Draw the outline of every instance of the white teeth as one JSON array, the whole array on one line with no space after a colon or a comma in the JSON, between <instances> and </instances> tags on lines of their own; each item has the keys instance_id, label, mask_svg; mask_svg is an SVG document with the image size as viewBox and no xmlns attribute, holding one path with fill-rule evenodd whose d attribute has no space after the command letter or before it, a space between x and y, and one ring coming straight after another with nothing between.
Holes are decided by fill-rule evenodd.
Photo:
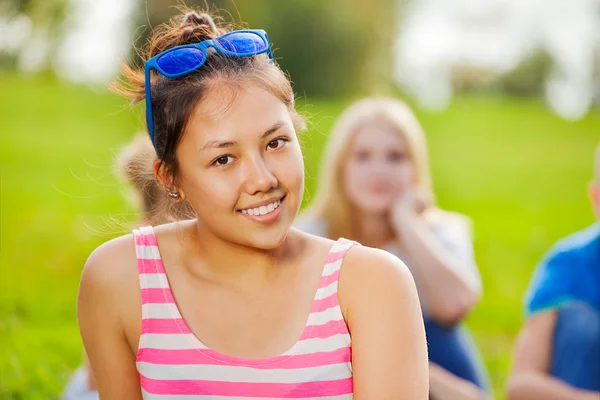
<instances>
[{"instance_id":1,"label":"white teeth","mask_svg":"<svg viewBox=\"0 0 600 400\"><path fill-rule=\"evenodd\" d=\"M267 205L249 209L245 209L241 210L243 214L254 215L265 215L270 213L277 209L281 203L281 202L282 201L278 200L274 202Z\"/></svg>"}]
</instances>

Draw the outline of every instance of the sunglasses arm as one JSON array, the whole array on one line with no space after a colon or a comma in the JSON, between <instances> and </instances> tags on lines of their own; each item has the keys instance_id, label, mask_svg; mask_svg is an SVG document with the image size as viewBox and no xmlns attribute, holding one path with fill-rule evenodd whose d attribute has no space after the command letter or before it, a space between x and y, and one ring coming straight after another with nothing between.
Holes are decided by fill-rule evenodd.
<instances>
[{"instance_id":1,"label":"sunglasses arm","mask_svg":"<svg viewBox=\"0 0 600 400\"><path fill-rule=\"evenodd\" d=\"M151 89L151 71L153 68L153 63L150 59L145 65L145 95L146 113L146 117L147 129L152 143L155 148L154 135L154 131L152 110Z\"/></svg>"}]
</instances>

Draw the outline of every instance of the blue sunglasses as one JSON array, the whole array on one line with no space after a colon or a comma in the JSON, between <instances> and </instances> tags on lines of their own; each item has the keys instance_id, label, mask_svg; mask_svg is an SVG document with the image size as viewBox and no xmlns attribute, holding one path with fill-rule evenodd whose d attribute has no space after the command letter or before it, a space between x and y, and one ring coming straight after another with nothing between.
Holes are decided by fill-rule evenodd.
<instances>
[{"instance_id":1,"label":"blue sunglasses","mask_svg":"<svg viewBox=\"0 0 600 400\"><path fill-rule=\"evenodd\" d=\"M186 75L202 67L206 61L208 48L212 47L220 55L232 57L247 57L267 53L272 61L273 57L267 34L264 30L237 30L220 36L214 39L203 41L199 43L179 46L163 51L145 62L145 82L146 116L148 131L153 145L155 145L153 117L152 110L150 72L154 69L167 78L178 78Z\"/></svg>"}]
</instances>

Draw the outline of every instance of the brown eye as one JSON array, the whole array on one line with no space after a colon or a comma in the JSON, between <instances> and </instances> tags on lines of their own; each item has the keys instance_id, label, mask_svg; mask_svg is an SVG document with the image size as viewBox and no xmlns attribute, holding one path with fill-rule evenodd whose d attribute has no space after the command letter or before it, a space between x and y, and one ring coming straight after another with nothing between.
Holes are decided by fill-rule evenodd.
<instances>
[{"instance_id":1,"label":"brown eye","mask_svg":"<svg viewBox=\"0 0 600 400\"><path fill-rule=\"evenodd\" d=\"M388 152L387 159L391 162L401 162L405 160L406 158L406 154L402 152L390 152L389 154Z\"/></svg>"},{"instance_id":2,"label":"brown eye","mask_svg":"<svg viewBox=\"0 0 600 400\"><path fill-rule=\"evenodd\" d=\"M222 156L218 158L213 162L214 165L223 166L224 166L230 163L230 159L231 160L234 158L231 156Z\"/></svg>"},{"instance_id":3,"label":"brown eye","mask_svg":"<svg viewBox=\"0 0 600 400\"><path fill-rule=\"evenodd\" d=\"M280 139L276 139L269 142L267 146L268 149L276 149L282 147L285 141L284 139L278 138Z\"/></svg>"},{"instance_id":4,"label":"brown eye","mask_svg":"<svg viewBox=\"0 0 600 400\"><path fill-rule=\"evenodd\" d=\"M368 161L370 156L368 152L364 151L360 151L355 154L355 158L360 162Z\"/></svg>"}]
</instances>

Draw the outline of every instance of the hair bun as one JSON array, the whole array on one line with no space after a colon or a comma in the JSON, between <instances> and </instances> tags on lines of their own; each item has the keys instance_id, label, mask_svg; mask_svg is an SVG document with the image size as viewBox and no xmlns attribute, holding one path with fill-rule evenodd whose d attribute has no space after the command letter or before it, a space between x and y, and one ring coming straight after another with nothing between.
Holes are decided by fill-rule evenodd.
<instances>
[{"instance_id":1,"label":"hair bun","mask_svg":"<svg viewBox=\"0 0 600 400\"><path fill-rule=\"evenodd\" d=\"M194 11L190 11L185 14L182 20L181 25L183 28L189 25L194 26L206 26L210 27L210 30L218 34L218 29L214 21L211 16L205 13L199 14Z\"/></svg>"},{"instance_id":2,"label":"hair bun","mask_svg":"<svg viewBox=\"0 0 600 400\"><path fill-rule=\"evenodd\" d=\"M201 14L191 11L185 14L180 25L182 29L181 34L181 40L186 44L213 38L220 34L219 30L211 16L202 12Z\"/></svg>"}]
</instances>

